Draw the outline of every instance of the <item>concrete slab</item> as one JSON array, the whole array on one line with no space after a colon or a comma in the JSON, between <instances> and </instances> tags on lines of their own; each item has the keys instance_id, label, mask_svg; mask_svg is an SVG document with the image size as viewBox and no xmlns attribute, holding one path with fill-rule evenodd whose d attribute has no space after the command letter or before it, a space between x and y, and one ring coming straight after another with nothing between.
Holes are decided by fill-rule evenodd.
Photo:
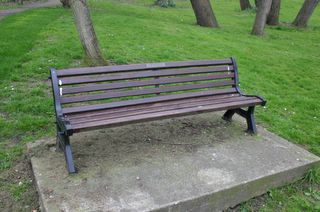
<instances>
[{"instance_id":1,"label":"concrete slab","mask_svg":"<svg viewBox=\"0 0 320 212\"><path fill-rule=\"evenodd\" d=\"M271 188L283 185L299 178L310 168L320 164L320 158L293 144L259 127L259 136L246 135L243 131L244 125L238 121L229 124L220 119L220 114L215 113L125 126L74 135L71 139L75 160L79 173L74 175L68 175L65 167L64 154L54 151L54 139L38 141L29 146L32 165L40 197L42 211L171 211L218 211L238 204L255 196L261 195Z\"/></svg>"}]
</instances>

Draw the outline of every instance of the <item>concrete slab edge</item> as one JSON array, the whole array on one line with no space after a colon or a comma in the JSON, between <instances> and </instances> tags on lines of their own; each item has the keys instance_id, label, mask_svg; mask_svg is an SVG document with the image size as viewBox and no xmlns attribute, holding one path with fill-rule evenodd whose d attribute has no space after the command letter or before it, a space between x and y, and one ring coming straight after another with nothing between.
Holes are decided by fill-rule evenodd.
<instances>
[{"instance_id":1,"label":"concrete slab edge","mask_svg":"<svg viewBox=\"0 0 320 212\"><path fill-rule=\"evenodd\" d=\"M31 156L30 162L31 160L31 164L33 171L33 175L35 180L36 188L38 193L39 199L38 197L39 201L40 211L42 212L49 211L44 207L43 200L44 198L45 200L44 193L41 189L40 182L38 176L35 172L34 160Z\"/></svg>"},{"instance_id":2,"label":"concrete slab edge","mask_svg":"<svg viewBox=\"0 0 320 212\"><path fill-rule=\"evenodd\" d=\"M231 206L232 207L237 205L250 199L261 195L265 193L272 188L274 188L288 184L296 181L302 178L307 171L313 168L320 166L320 160L292 169L284 170L284 171L249 181L245 183L230 187L229 188L212 193L206 194L195 198L187 199L161 207L163 208L151 210L157 212L200 211L220 211L225 209ZM39 179L36 179L39 175L34 173L35 180L37 189L39 196L39 202L41 211L44 212L50 211L44 205L43 203L45 191L42 192ZM35 172L37 171L33 165L34 163L31 157L31 164ZM202 204L206 202L208 204Z\"/></svg>"},{"instance_id":3,"label":"concrete slab edge","mask_svg":"<svg viewBox=\"0 0 320 212\"><path fill-rule=\"evenodd\" d=\"M307 164L270 175L260 178L249 181L245 183L233 186L226 189L196 197L195 198L187 199L161 207L163 208L151 210L158 212L173 212L196 211L221 211L230 207L233 207L243 202L250 200L250 199L264 194L271 189L286 185L294 182L298 180L303 178L307 171L311 169L316 167L320 167L320 160L312 163ZM202 204L206 202L208 204Z\"/></svg>"}]
</instances>

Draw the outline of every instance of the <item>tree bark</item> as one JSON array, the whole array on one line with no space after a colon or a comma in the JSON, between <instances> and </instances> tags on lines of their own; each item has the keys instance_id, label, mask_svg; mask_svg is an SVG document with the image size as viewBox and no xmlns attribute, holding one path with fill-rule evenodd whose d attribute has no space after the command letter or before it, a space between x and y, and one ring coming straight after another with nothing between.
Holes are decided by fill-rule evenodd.
<instances>
[{"instance_id":1,"label":"tree bark","mask_svg":"<svg viewBox=\"0 0 320 212\"><path fill-rule=\"evenodd\" d=\"M305 0L305 1L302 7L296 17L292 24L297 27L307 27L308 21L312 15L313 12L319 2L319 0Z\"/></svg>"},{"instance_id":2,"label":"tree bark","mask_svg":"<svg viewBox=\"0 0 320 212\"><path fill-rule=\"evenodd\" d=\"M249 0L240 0L240 7L243 12L243 10L252 9L252 7Z\"/></svg>"},{"instance_id":3,"label":"tree bark","mask_svg":"<svg viewBox=\"0 0 320 212\"><path fill-rule=\"evenodd\" d=\"M175 5L174 1L172 0L156 0L155 4L162 7L174 7Z\"/></svg>"},{"instance_id":4,"label":"tree bark","mask_svg":"<svg viewBox=\"0 0 320 212\"><path fill-rule=\"evenodd\" d=\"M255 20L251 34L260 36L264 34L264 29L266 24L267 16L270 10L272 2L272 0L257 0L257 10Z\"/></svg>"},{"instance_id":5,"label":"tree bark","mask_svg":"<svg viewBox=\"0 0 320 212\"><path fill-rule=\"evenodd\" d=\"M275 26L279 24L279 15L281 3L281 0L272 0L271 8L267 18L267 23L268 25L272 25Z\"/></svg>"},{"instance_id":6,"label":"tree bark","mask_svg":"<svg viewBox=\"0 0 320 212\"><path fill-rule=\"evenodd\" d=\"M62 4L64 8L70 8L70 0L60 0L60 1Z\"/></svg>"},{"instance_id":7,"label":"tree bark","mask_svg":"<svg viewBox=\"0 0 320 212\"><path fill-rule=\"evenodd\" d=\"M211 4L209 0L191 0L191 3L197 20L197 24L201 26L208 27L216 28L219 27L218 23L215 16L211 6Z\"/></svg>"},{"instance_id":8,"label":"tree bark","mask_svg":"<svg viewBox=\"0 0 320 212\"><path fill-rule=\"evenodd\" d=\"M24 0L15 0L13 1L19 5L23 5L24 4ZM6 2L5 0L4 2ZM0 2L0 4L1 4L1 3Z\"/></svg>"},{"instance_id":9,"label":"tree bark","mask_svg":"<svg viewBox=\"0 0 320 212\"><path fill-rule=\"evenodd\" d=\"M86 0L70 0L70 4L73 12L76 25L79 34L80 40L85 51L87 57L93 65L103 65L107 64L107 63L103 58L101 53L96 35L93 27L89 10L87 5Z\"/></svg>"}]
</instances>

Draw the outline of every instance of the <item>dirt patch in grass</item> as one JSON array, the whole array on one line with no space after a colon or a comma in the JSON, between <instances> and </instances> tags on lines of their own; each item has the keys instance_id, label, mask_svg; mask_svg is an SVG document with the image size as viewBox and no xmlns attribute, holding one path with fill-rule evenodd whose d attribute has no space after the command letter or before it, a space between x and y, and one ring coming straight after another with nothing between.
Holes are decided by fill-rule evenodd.
<instances>
[{"instance_id":1,"label":"dirt patch in grass","mask_svg":"<svg viewBox=\"0 0 320 212\"><path fill-rule=\"evenodd\" d=\"M250 211L252 212L257 211L261 211L261 210L265 205L265 203L268 197L268 194L264 194L262 195L251 199L247 202L245 202L241 204L236 205L235 207L229 208L223 211L224 212L235 212Z\"/></svg>"},{"instance_id":2,"label":"dirt patch in grass","mask_svg":"<svg viewBox=\"0 0 320 212\"><path fill-rule=\"evenodd\" d=\"M33 176L30 162L28 158L24 154L18 161L11 169L3 171L0 175L0 205L1 211L7 212L18 211L27 211L29 212L34 210L39 211L38 196L34 183L34 179Z\"/></svg>"}]
</instances>

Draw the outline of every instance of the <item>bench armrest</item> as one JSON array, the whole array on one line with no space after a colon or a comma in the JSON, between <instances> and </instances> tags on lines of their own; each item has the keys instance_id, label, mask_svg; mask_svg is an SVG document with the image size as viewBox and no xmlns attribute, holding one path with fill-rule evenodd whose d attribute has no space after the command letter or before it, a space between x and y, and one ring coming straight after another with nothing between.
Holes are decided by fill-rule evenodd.
<instances>
[{"instance_id":1,"label":"bench armrest","mask_svg":"<svg viewBox=\"0 0 320 212\"><path fill-rule=\"evenodd\" d=\"M51 67L50 72L50 77L52 86L54 103L55 112L56 118L56 122L61 131L70 136L71 135L73 134L73 130L71 125L70 122L65 119L63 115L60 99L59 86L57 74L55 69Z\"/></svg>"},{"instance_id":2,"label":"bench armrest","mask_svg":"<svg viewBox=\"0 0 320 212\"><path fill-rule=\"evenodd\" d=\"M60 100L59 87L57 74L55 69L54 68L50 68L50 76L52 88L53 93L54 105L55 109L56 117L63 116L61 104Z\"/></svg>"},{"instance_id":3,"label":"bench armrest","mask_svg":"<svg viewBox=\"0 0 320 212\"><path fill-rule=\"evenodd\" d=\"M73 133L73 129L69 121L65 119L65 118L61 116L57 116L56 118L56 122L59 127L61 130L61 131L65 133L65 135L71 136Z\"/></svg>"},{"instance_id":4,"label":"bench armrest","mask_svg":"<svg viewBox=\"0 0 320 212\"><path fill-rule=\"evenodd\" d=\"M255 95L247 95L241 92L243 91L240 90L239 83L238 69L236 61L234 57L231 57L232 62L234 67L235 75L235 88L238 93L243 96L251 97L255 97L259 98L262 102L261 106L265 106L267 102L263 97Z\"/></svg>"}]
</instances>

